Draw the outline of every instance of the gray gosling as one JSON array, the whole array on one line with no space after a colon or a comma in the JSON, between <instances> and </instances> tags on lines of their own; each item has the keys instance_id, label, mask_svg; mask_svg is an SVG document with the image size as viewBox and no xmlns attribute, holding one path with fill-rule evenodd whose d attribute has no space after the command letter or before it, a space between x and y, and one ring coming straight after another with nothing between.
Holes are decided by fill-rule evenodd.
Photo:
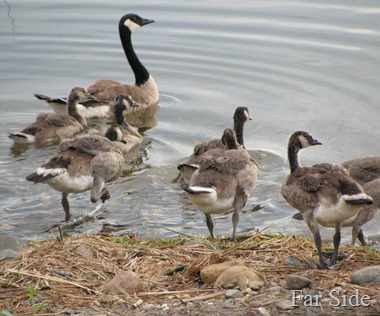
<instances>
[{"instance_id":1,"label":"gray gosling","mask_svg":"<svg viewBox=\"0 0 380 316\"><path fill-rule=\"evenodd\" d=\"M281 192L286 201L292 206L301 212L305 221L313 235L319 258L319 268L328 268L336 263L341 237L340 231L344 221L358 214L362 207L373 203L372 198L365 193L361 185L349 176L345 168L338 164L331 164L325 163L317 164L311 167L302 167L299 162L298 155L299 150L310 146L321 145L319 141L315 139L308 133L304 131L296 131L290 136L288 144L288 159L290 167L290 174L286 179L282 186ZM322 241L319 229L319 225L327 227L335 227L335 233L333 238L334 250L333 255L330 262L326 262L323 257L322 250Z\"/></svg>"},{"instance_id":2,"label":"gray gosling","mask_svg":"<svg viewBox=\"0 0 380 316\"><path fill-rule=\"evenodd\" d=\"M103 203L111 197L106 187L105 189L105 183L114 181L122 174L124 162L124 158L120 151L114 146L113 142L102 136L94 135L92 136L84 136L62 142L58 149L58 152L53 156L44 164L26 177L26 180L36 183L41 183L49 185L53 189L62 193L61 203L65 214L65 221L70 220L70 208L68 200L69 193L80 193L91 190L90 198L91 202L95 203L100 199Z\"/></svg>"},{"instance_id":3,"label":"gray gosling","mask_svg":"<svg viewBox=\"0 0 380 316\"><path fill-rule=\"evenodd\" d=\"M224 146L221 138L214 138L216 139L207 140L198 142L194 147L193 154L188 157L183 164L194 165L198 165L202 159L202 155L209 150L214 149L220 149L220 154L222 154L226 148ZM237 141L240 146L245 149L244 140L243 133L244 135L244 125L248 120L252 120L247 107L237 107L234 113L233 119L234 125L234 130L236 135ZM186 168L179 174L178 182L183 183L189 184L190 179L192 172L190 168ZM196 166L193 167L196 168ZM190 171L190 173L187 172Z\"/></svg>"},{"instance_id":4,"label":"gray gosling","mask_svg":"<svg viewBox=\"0 0 380 316\"><path fill-rule=\"evenodd\" d=\"M125 113L128 108L138 106L133 100L130 96L123 95L119 95L116 99L113 106L114 116L114 123L106 130L105 136L109 139L114 142L114 146L116 146L122 153L124 157L128 157L131 151L142 143L143 139L136 129L129 125L125 119Z\"/></svg>"},{"instance_id":5,"label":"gray gosling","mask_svg":"<svg viewBox=\"0 0 380 316\"><path fill-rule=\"evenodd\" d=\"M119 33L122 46L127 59L135 77L135 83L129 85L114 80L104 79L98 80L89 85L86 89L100 102L83 104L79 111L85 118L96 117L109 116L112 112L109 107L110 102L112 104L118 95L122 94L129 95L142 106L133 109L141 110L151 106L157 104L159 100L158 88L154 79L139 59L134 50L131 38L131 34L143 26L154 22L154 20L143 18L136 14L131 13L122 16L119 22ZM36 97L45 101L58 113L62 113L62 99L58 98L52 98L36 93ZM104 104L101 102L109 102Z\"/></svg>"},{"instance_id":6,"label":"gray gosling","mask_svg":"<svg viewBox=\"0 0 380 316\"><path fill-rule=\"evenodd\" d=\"M70 92L67 99L66 114L46 113L40 113L35 122L22 129L20 132L14 133L9 133L9 136L14 142L26 144L36 143L42 145L58 142L71 137L78 133L82 132L87 126L87 121L78 113L77 108L79 102L94 98L87 92L87 90L81 87L75 87Z\"/></svg>"},{"instance_id":7,"label":"gray gosling","mask_svg":"<svg viewBox=\"0 0 380 316\"><path fill-rule=\"evenodd\" d=\"M183 164L178 166L179 170L187 168L195 169L188 185L184 183L181 186L185 191L193 204L205 213L206 221L211 237L214 237L214 226L211 214L221 214L233 208L232 222L233 224L232 241L237 242L236 233L237 227L239 220L239 213L246 204L249 196L256 184L258 169L256 162L251 158L246 150L239 148L234 131L231 129L225 129L222 140L227 149L221 156L218 149L207 150L198 166Z\"/></svg>"}]
</instances>

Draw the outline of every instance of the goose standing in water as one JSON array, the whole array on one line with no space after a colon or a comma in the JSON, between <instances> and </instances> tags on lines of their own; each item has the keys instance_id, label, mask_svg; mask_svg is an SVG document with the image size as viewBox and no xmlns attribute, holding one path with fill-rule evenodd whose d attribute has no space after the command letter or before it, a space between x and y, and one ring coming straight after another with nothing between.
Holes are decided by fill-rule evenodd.
<instances>
[{"instance_id":1,"label":"goose standing in water","mask_svg":"<svg viewBox=\"0 0 380 316\"><path fill-rule=\"evenodd\" d=\"M204 155L201 161L192 174L189 185L182 183L182 187L185 191L193 204L205 213L207 226L212 237L214 237L213 230L214 226L211 214L219 214L229 210L233 209L232 221L233 225L233 231L231 240L236 242L236 232L239 219L239 213L246 204L249 196L255 186L257 178L258 167L255 161L251 158L246 150L240 148L237 142L235 132L231 129L226 129L223 134L222 140L227 149L221 155L219 149L208 150ZM179 169L194 168L193 165L182 164L178 166Z\"/></svg>"},{"instance_id":2,"label":"goose standing in water","mask_svg":"<svg viewBox=\"0 0 380 316\"><path fill-rule=\"evenodd\" d=\"M340 230L344 221L352 217L357 215L362 207L373 203L372 198L366 194L360 184L348 176L346 169L340 165L324 163L315 165L311 167L302 167L299 162L298 157L299 149L322 144L305 131L295 131L289 139L288 148L288 157L290 168L290 174L285 181L282 186L281 192L286 201L292 206L301 212L306 223L313 234L319 257L319 268L325 268L336 263L341 236ZM334 252L330 262L325 262L322 253L322 241L319 230L319 225L327 227L335 227L335 233L333 238Z\"/></svg>"},{"instance_id":3,"label":"goose standing in water","mask_svg":"<svg viewBox=\"0 0 380 316\"><path fill-rule=\"evenodd\" d=\"M20 132L14 133L9 133L9 137L17 143L30 143L47 144L61 141L83 131L87 126L87 121L78 112L77 108L79 103L92 98L92 97L87 90L81 87L75 87L70 92L67 99L66 114L46 113L40 113L35 122L22 129Z\"/></svg>"},{"instance_id":4,"label":"goose standing in water","mask_svg":"<svg viewBox=\"0 0 380 316\"><path fill-rule=\"evenodd\" d=\"M220 155L226 149L223 143L221 138L216 138L209 140L201 141L195 144L193 154L188 157L184 163L188 165L193 165L193 171L202 159L204 153L212 149L218 149L221 151ZM244 140L243 133L244 135L244 125L248 120L252 120L247 107L237 107L234 113L233 120L234 126L234 130L238 143L241 147L245 149ZM181 170L178 179L179 182L189 184L189 182L192 172L191 168L185 168Z\"/></svg>"},{"instance_id":5,"label":"goose standing in water","mask_svg":"<svg viewBox=\"0 0 380 316\"><path fill-rule=\"evenodd\" d=\"M125 113L128 108L138 106L132 99L130 96L122 95L118 95L113 106L114 116L114 122L108 129L105 134L107 138L114 142L114 146L116 146L125 157L129 159L130 154L132 150L141 144L143 140L141 136L136 129L129 125L125 119Z\"/></svg>"},{"instance_id":6,"label":"goose standing in water","mask_svg":"<svg viewBox=\"0 0 380 316\"><path fill-rule=\"evenodd\" d=\"M135 77L135 84L125 84L114 80L106 79L97 80L88 86L87 89L90 93L98 102L88 102L83 104L79 111L84 117L100 117L110 115L109 104L112 104L118 95L122 94L132 96L130 97L141 105L134 110L142 110L158 103L159 99L158 89L155 81L152 76L141 62L135 52L132 43L131 36L133 32L143 26L154 22L154 20L143 18L136 14L131 13L123 16L119 22L119 33L121 42L127 59ZM39 94L35 94L37 98L44 100L58 113L64 112L64 101L59 98L52 98Z\"/></svg>"},{"instance_id":7,"label":"goose standing in water","mask_svg":"<svg viewBox=\"0 0 380 316\"><path fill-rule=\"evenodd\" d=\"M70 208L68 200L69 193L80 193L91 190L90 200L94 203L100 200L104 203L110 196L107 188L105 188L105 183L114 181L122 174L124 162L124 158L122 154L114 145L112 141L102 136L92 135L94 136L84 136L62 142L57 153L44 164L26 177L26 180L36 183L41 183L49 185L53 189L62 193L61 203L65 213L65 219L67 222L70 218Z\"/></svg>"}]
</instances>

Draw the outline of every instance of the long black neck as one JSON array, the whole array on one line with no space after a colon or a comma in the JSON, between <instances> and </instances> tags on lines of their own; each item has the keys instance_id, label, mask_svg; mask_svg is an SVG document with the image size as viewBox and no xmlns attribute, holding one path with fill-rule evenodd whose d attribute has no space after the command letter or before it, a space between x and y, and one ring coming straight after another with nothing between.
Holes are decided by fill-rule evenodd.
<instances>
[{"instance_id":1,"label":"long black neck","mask_svg":"<svg viewBox=\"0 0 380 316\"><path fill-rule=\"evenodd\" d=\"M244 122L240 121L242 120L235 119L234 122L234 129L236 136L237 142L244 148L245 148L243 135L244 127Z\"/></svg>"},{"instance_id":2,"label":"long black neck","mask_svg":"<svg viewBox=\"0 0 380 316\"><path fill-rule=\"evenodd\" d=\"M296 169L300 167L298 156L299 147L293 144L290 144L288 148L288 159L290 168L290 172L292 173L297 170Z\"/></svg>"},{"instance_id":3,"label":"long black neck","mask_svg":"<svg viewBox=\"0 0 380 316\"><path fill-rule=\"evenodd\" d=\"M124 51L130 65L134 73L135 77L135 84L139 86L144 84L149 78L150 74L144 66L140 61L135 52L133 47L131 37L131 33L128 28L124 26L120 26L119 29L120 40L121 40Z\"/></svg>"}]
</instances>

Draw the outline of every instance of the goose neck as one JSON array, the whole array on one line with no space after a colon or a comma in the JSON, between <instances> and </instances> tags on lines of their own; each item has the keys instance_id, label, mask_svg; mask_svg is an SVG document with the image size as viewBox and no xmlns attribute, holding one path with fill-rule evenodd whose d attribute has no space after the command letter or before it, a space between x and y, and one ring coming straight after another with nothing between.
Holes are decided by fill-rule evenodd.
<instances>
[{"instance_id":1,"label":"goose neck","mask_svg":"<svg viewBox=\"0 0 380 316\"><path fill-rule=\"evenodd\" d=\"M244 139L243 135L244 129L244 123L238 120L235 120L234 123L234 129L236 136L237 141L241 146L245 147L244 144Z\"/></svg>"},{"instance_id":2,"label":"goose neck","mask_svg":"<svg viewBox=\"0 0 380 316\"><path fill-rule=\"evenodd\" d=\"M299 149L298 147L293 145L289 145L288 150L288 159L290 168L290 172L292 173L297 170L300 166L298 155Z\"/></svg>"},{"instance_id":3,"label":"goose neck","mask_svg":"<svg viewBox=\"0 0 380 316\"><path fill-rule=\"evenodd\" d=\"M150 74L144 66L140 61L135 52L133 47L131 37L131 33L128 29L124 27L120 27L119 30L120 39L127 59L134 73L135 77L135 84L138 86L143 85L149 78Z\"/></svg>"}]
</instances>

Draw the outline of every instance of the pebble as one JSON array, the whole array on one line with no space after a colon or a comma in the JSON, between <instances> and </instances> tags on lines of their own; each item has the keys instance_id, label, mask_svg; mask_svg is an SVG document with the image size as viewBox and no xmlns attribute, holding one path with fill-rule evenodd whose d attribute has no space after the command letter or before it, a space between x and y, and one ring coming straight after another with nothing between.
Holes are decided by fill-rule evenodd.
<instances>
[{"instance_id":1,"label":"pebble","mask_svg":"<svg viewBox=\"0 0 380 316\"><path fill-rule=\"evenodd\" d=\"M261 314L263 316L271 316L271 314L269 310L263 307L259 307L258 310Z\"/></svg>"},{"instance_id":2,"label":"pebble","mask_svg":"<svg viewBox=\"0 0 380 316\"><path fill-rule=\"evenodd\" d=\"M291 310L295 307L292 306L292 302L289 300L283 300L277 303L277 307L281 309L282 310Z\"/></svg>"},{"instance_id":3,"label":"pebble","mask_svg":"<svg viewBox=\"0 0 380 316\"><path fill-rule=\"evenodd\" d=\"M156 309L156 308L155 304L148 303L143 305L142 305L141 309L142 307L142 309L147 311L150 310Z\"/></svg>"},{"instance_id":4,"label":"pebble","mask_svg":"<svg viewBox=\"0 0 380 316\"><path fill-rule=\"evenodd\" d=\"M265 282L259 281L253 281L249 282L249 288L250 288L254 291L258 291L263 287L264 283Z\"/></svg>"},{"instance_id":5,"label":"pebble","mask_svg":"<svg viewBox=\"0 0 380 316\"><path fill-rule=\"evenodd\" d=\"M85 258L90 259L94 259L94 256L91 250L89 249L84 245L80 245L73 251L77 254L80 255Z\"/></svg>"},{"instance_id":6,"label":"pebble","mask_svg":"<svg viewBox=\"0 0 380 316\"><path fill-rule=\"evenodd\" d=\"M292 275L288 275L286 279L286 285L289 290L300 290L311 285L312 283L313 282L309 279L305 277L297 275L291 274Z\"/></svg>"},{"instance_id":7,"label":"pebble","mask_svg":"<svg viewBox=\"0 0 380 316\"><path fill-rule=\"evenodd\" d=\"M293 266L299 266L301 265L301 261L297 258L293 256L288 256L284 258L285 263L286 263Z\"/></svg>"},{"instance_id":8,"label":"pebble","mask_svg":"<svg viewBox=\"0 0 380 316\"><path fill-rule=\"evenodd\" d=\"M223 307L226 308L230 308L234 307L234 301L232 299L228 299L223 303Z\"/></svg>"},{"instance_id":9,"label":"pebble","mask_svg":"<svg viewBox=\"0 0 380 316\"><path fill-rule=\"evenodd\" d=\"M213 264L205 267L200 271L200 276L203 283L208 284L214 284L215 282L222 273L229 268L235 266L244 266L244 264L240 261L225 261L225 262L217 264Z\"/></svg>"},{"instance_id":10,"label":"pebble","mask_svg":"<svg viewBox=\"0 0 380 316\"><path fill-rule=\"evenodd\" d=\"M130 294L138 293L143 291L143 284L141 280L137 274L131 271L126 271L117 275L112 279L104 283L101 287L105 294L121 294L123 295L127 293Z\"/></svg>"},{"instance_id":11,"label":"pebble","mask_svg":"<svg viewBox=\"0 0 380 316\"><path fill-rule=\"evenodd\" d=\"M21 257L21 255L12 249L3 249L1 250L0 251L0 264L3 264L10 261L20 259Z\"/></svg>"},{"instance_id":12,"label":"pebble","mask_svg":"<svg viewBox=\"0 0 380 316\"><path fill-rule=\"evenodd\" d=\"M249 283L253 281L261 281L260 276L254 271L245 266L234 266L227 269L219 276L215 282L215 287L220 287L225 289L229 289L237 287L241 289L245 289L245 288L249 287Z\"/></svg>"},{"instance_id":13,"label":"pebble","mask_svg":"<svg viewBox=\"0 0 380 316\"><path fill-rule=\"evenodd\" d=\"M238 298L242 298L243 296L242 292L236 289L230 289L225 292L225 297L227 298L231 298L235 299Z\"/></svg>"},{"instance_id":14,"label":"pebble","mask_svg":"<svg viewBox=\"0 0 380 316\"><path fill-rule=\"evenodd\" d=\"M372 283L379 283L380 281L380 265L376 265L378 266L372 266L360 269L354 272L351 276L351 282L355 284Z\"/></svg>"}]
</instances>

